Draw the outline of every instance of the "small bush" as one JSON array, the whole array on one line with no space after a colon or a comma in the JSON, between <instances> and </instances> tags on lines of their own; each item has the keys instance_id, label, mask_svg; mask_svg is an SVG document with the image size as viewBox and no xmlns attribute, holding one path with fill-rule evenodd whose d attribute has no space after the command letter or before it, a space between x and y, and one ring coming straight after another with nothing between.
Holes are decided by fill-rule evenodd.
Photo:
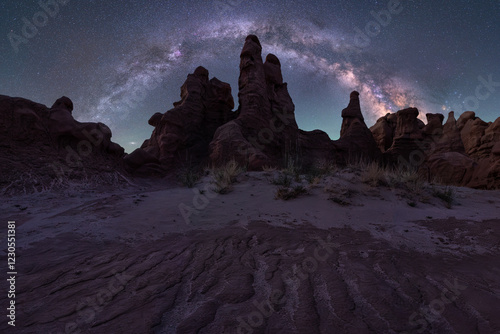
<instances>
[{"instance_id":1,"label":"small bush","mask_svg":"<svg viewBox=\"0 0 500 334\"><path fill-rule=\"evenodd\" d=\"M424 182L416 169L409 167L399 167L392 170L388 175L389 182L390 186L398 188L402 188L416 193L420 193L424 187L425 182Z\"/></svg>"},{"instance_id":2,"label":"small bush","mask_svg":"<svg viewBox=\"0 0 500 334\"><path fill-rule=\"evenodd\" d=\"M453 189L449 187L447 187L443 190L434 189L433 194L435 197L439 198L445 202L446 207L450 209L451 208L454 201L455 194Z\"/></svg>"},{"instance_id":3,"label":"small bush","mask_svg":"<svg viewBox=\"0 0 500 334\"><path fill-rule=\"evenodd\" d=\"M303 186L299 185L292 188L284 187L282 187L278 188L277 193L276 191L275 198L278 199L287 200L296 198L302 194L308 193L307 192L307 191Z\"/></svg>"},{"instance_id":4,"label":"small bush","mask_svg":"<svg viewBox=\"0 0 500 334\"><path fill-rule=\"evenodd\" d=\"M212 174L216 187L214 191L220 194L225 194L230 192L232 188L231 185L236 182L237 176L244 171L238 164L235 160L231 160L224 165L213 169Z\"/></svg>"},{"instance_id":5,"label":"small bush","mask_svg":"<svg viewBox=\"0 0 500 334\"><path fill-rule=\"evenodd\" d=\"M192 167L186 167L182 169L178 173L177 177L180 182L185 186L189 188L195 187L194 186L201 177L201 173L196 168Z\"/></svg>"},{"instance_id":6,"label":"small bush","mask_svg":"<svg viewBox=\"0 0 500 334\"><path fill-rule=\"evenodd\" d=\"M361 174L361 181L370 185L374 187L381 185L387 185L386 171L376 162L372 162L372 163L367 165L364 169Z\"/></svg>"},{"instance_id":7,"label":"small bush","mask_svg":"<svg viewBox=\"0 0 500 334\"><path fill-rule=\"evenodd\" d=\"M287 174L295 176L295 179L298 180L300 176L300 174L302 170L302 166L299 158L298 155L292 156L291 156L287 154L286 156L285 163L286 168L282 171Z\"/></svg>"}]
</instances>

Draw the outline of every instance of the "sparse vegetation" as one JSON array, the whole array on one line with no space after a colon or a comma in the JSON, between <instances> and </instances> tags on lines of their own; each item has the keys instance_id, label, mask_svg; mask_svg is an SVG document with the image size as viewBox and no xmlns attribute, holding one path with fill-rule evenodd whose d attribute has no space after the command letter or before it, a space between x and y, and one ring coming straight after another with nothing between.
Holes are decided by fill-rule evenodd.
<instances>
[{"instance_id":1,"label":"sparse vegetation","mask_svg":"<svg viewBox=\"0 0 500 334\"><path fill-rule=\"evenodd\" d=\"M240 167L238 163L233 159L228 162L224 165L212 169L212 175L216 186L213 190L217 193L221 194L225 194L229 193L232 189L232 184L236 182L237 176L242 173L244 169Z\"/></svg>"},{"instance_id":2,"label":"sparse vegetation","mask_svg":"<svg viewBox=\"0 0 500 334\"><path fill-rule=\"evenodd\" d=\"M425 183L422 179L418 172L415 168L409 167L399 167L394 169L388 174L389 178L389 185L396 188L402 188L410 191L414 193L421 193L424 187Z\"/></svg>"},{"instance_id":3,"label":"sparse vegetation","mask_svg":"<svg viewBox=\"0 0 500 334\"><path fill-rule=\"evenodd\" d=\"M303 168L301 158L301 154L297 145L294 149L287 147L284 154L284 167L283 172L284 172L295 177L295 180L298 181Z\"/></svg>"},{"instance_id":4,"label":"sparse vegetation","mask_svg":"<svg viewBox=\"0 0 500 334\"><path fill-rule=\"evenodd\" d=\"M450 210L454 201L455 195L453 188L447 186L444 190L436 189L433 190L433 195L438 198L439 198L444 201L447 208Z\"/></svg>"},{"instance_id":5,"label":"sparse vegetation","mask_svg":"<svg viewBox=\"0 0 500 334\"><path fill-rule=\"evenodd\" d=\"M189 188L195 187L194 186L201 177L201 174L199 170L191 166L188 166L183 168L178 172L177 177L180 182L185 186Z\"/></svg>"},{"instance_id":6,"label":"sparse vegetation","mask_svg":"<svg viewBox=\"0 0 500 334\"><path fill-rule=\"evenodd\" d=\"M278 199L287 200L296 198L302 194L308 193L306 187L305 189L302 185L298 185L292 188L286 187L279 187L275 195L275 198Z\"/></svg>"},{"instance_id":7,"label":"sparse vegetation","mask_svg":"<svg viewBox=\"0 0 500 334\"><path fill-rule=\"evenodd\" d=\"M376 162L371 163L366 165L366 166L361 173L361 181L370 185L374 187L381 185L387 185L387 171Z\"/></svg>"}]
</instances>

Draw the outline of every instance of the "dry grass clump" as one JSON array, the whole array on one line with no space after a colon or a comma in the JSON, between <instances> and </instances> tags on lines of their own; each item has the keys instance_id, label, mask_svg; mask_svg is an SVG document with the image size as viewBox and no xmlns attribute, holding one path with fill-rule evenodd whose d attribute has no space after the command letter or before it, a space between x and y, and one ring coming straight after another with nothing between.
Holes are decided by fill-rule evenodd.
<instances>
[{"instance_id":1,"label":"dry grass clump","mask_svg":"<svg viewBox=\"0 0 500 334\"><path fill-rule=\"evenodd\" d=\"M192 188L202 176L202 174L199 169L191 166L187 166L183 168L177 173L177 179L185 186L189 188Z\"/></svg>"},{"instance_id":2,"label":"dry grass clump","mask_svg":"<svg viewBox=\"0 0 500 334\"><path fill-rule=\"evenodd\" d=\"M232 184L236 182L237 176L245 170L233 159L224 165L214 168L211 171L216 187L214 191L220 194L224 194L229 193L232 189Z\"/></svg>"},{"instance_id":3,"label":"dry grass clump","mask_svg":"<svg viewBox=\"0 0 500 334\"><path fill-rule=\"evenodd\" d=\"M425 183L422 178L418 173L417 169L409 167L397 167L399 168L392 169L390 173L388 173L389 185L395 188L402 188L411 191L415 193L421 193L425 185Z\"/></svg>"},{"instance_id":4,"label":"dry grass clump","mask_svg":"<svg viewBox=\"0 0 500 334\"><path fill-rule=\"evenodd\" d=\"M361 172L361 182L368 184L373 187L380 186L380 185L384 186L388 184L387 179L387 170L381 166L378 162L373 162L369 164L366 164Z\"/></svg>"},{"instance_id":5,"label":"dry grass clump","mask_svg":"<svg viewBox=\"0 0 500 334\"><path fill-rule=\"evenodd\" d=\"M445 205L450 210L455 199L455 193L453 189L453 188L447 186L444 190L434 188L433 191L433 196L439 198L444 201Z\"/></svg>"}]
</instances>

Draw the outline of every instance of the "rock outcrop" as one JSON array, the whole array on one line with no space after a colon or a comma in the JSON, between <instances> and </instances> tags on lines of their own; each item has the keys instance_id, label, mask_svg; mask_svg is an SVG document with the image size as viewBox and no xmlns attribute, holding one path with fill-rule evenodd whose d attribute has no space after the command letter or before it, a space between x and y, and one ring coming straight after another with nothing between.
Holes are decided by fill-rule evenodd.
<instances>
[{"instance_id":1,"label":"rock outcrop","mask_svg":"<svg viewBox=\"0 0 500 334\"><path fill-rule=\"evenodd\" d=\"M67 184L69 180L77 182L92 182L102 184L113 184L121 181L121 174L124 170L122 165L123 148L117 144L111 141L111 130L105 125L101 123L82 123L75 120L72 115L73 103L69 98L63 97L57 100L51 108L22 98L16 98L0 95L0 188L4 193L31 192L37 192Z\"/></svg>"},{"instance_id":2,"label":"rock outcrop","mask_svg":"<svg viewBox=\"0 0 500 334\"><path fill-rule=\"evenodd\" d=\"M370 129L373 135L378 147L382 153L388 150L392 146L397 122L397 117L396 113L387 113L386 116L379 118L375 124Z\"/></svg>"},{"instance_id":3,"label":"rock outcrop","mask_svg":"<svg viewBox=\"0 0 500 334\"><path fill-rule=\"evenodd\" d=\"M444 118L443 114L427 114L427 123L423 128L417 120L418 110L414 108L410 108L396 112L397 121L395 126L389 120L394 118L394 114L389 114L379 119L371 129L378 145L381 150L388 147L392 136L392 144L384 153L385 162L394 165L399 165L403 163L414 168L419 168L421 174L426 176L429 181L434 181L456 185L487 189L500 189L500 118L492 123L487 123L476 117L475 113L471 111L463 113L457 121L453 112L449 112L447 122L443 125Z\"/></svg>"},{"instance_id":4,"label":"rock outcrop","mask_svg":"<svg viewBox=\"0 0 500 334\"><path fill-rule=\"evenodd\" d=\"M239 101L238 117L217 129L213 140L210 146L210 159L214 164L218 165L234 158L239 164L246 166L251 170L260 170L264 165L275 166L282 166L288 158L292 159L300 153L300 147L298 143L299 133L294 114L295 107L287 89L287 84L283 82L280 63L277 57L271 54L267 56L264 63L262 59L262 49L259 39L253 35L249 35L246 39L240 56Z\"/></svg>"},{"instance_id":5,"label":"rock outcrop","mask_svg":"<svg viewBox=\"0 0 500 334\"><path fill-rule=\"evenodd\" d=\"M174 103L174 108L164 114L156 113L149 119L149 124L155 127L150 139L145 141L141 147L127 156L125 160L129 169L138 174L147 175L170 171L180 167L189 167L207 162L208 156L208 148L216 129L236 116L232 111L234 107L234 103L230 85L215 78L209 79L209 71L202 67L198 67L193 74L189 74L181 89L181 100Z\"/></svg>"},{"instance_id":6,"label":"rock outcrop","mask_svg":"<svg viewBox=\"0 0 500 334\"><path fill-rule=\"evenodd\" d=\"M286 167L291 164L307 169L325 160L344 164L352 156L361 155L371 159L377 158L380 154L372 134L366 126L359 104L359 93L352 92L350 105L341 113L344 119L340 141L332 141L326 133L320 130L306 131L298 129L294 113L295 108L282 77L280 62L275 55L269 54L262 63L262 47L257 37L251 34L246 39L241 55L239 86L239 102L238 117L218 129L210 146L211 160L214 164L220 164L230 159L234 159L251 170L260 170L264 166Z\"/></svg>"},{"instance_id":7,"label":"rock outcrop","mask_svg":"<svg viewBox=\"0 0 500 334\"><path fill-rule=\"evenodd\" d=\"M336 159L337 163L343 163L356 161L360 159L366 159L371 161L380 159L381 153L372 133L365 124L360 105L359 94L357 91L353 91L350 95L350 101L348 107L343 110L341 115L343 119L340 136L340 139L334 142L336 150Z\"/></svg>"},{"instance_id":8,"label":"rock outcrop","mask_svg":"<svg viewBox=\"0 0 500 334\"><path fill-rule=\"evenodd\" d=\"M384 159L388 165L399 165L404 164L410 166L414 166L422 163L423 156L422 151L424 150L423 143L423 127L421 122L418 118L419 112L417 108L406 108L408 109L399 110L396 114L396 126L394 132L393 142L391 146L384 154Z\"/></svg>"}]
</instances>

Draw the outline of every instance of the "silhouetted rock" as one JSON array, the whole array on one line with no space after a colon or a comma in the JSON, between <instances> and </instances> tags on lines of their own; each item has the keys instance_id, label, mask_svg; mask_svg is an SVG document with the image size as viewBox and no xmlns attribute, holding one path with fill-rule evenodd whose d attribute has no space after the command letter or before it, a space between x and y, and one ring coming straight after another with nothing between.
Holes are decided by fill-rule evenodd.
<instances>
[{"instance_id":1,"label":"silhouetted rock","mask_svg":"<svg viewBox=\"0 0 500 334\"><path fill-rule=\"evenodd\" d=\"M372 133L379 149L383 152L387 150L392 146L396 127L397 117L396 113L389 113L382 117L377 120L376 124L371 127L370 130Z\"/></svg>"},{"instance_id":2,"label":"silhouetted rock","mask_svg":"<svg viewBox=\"0 0 500 334\"><path fill-rule=\"evenodd\" d=\"M35 192L53 188L67 186L69 181L103 184L114 184L122 181L123 168L122 164L123 148L115 143L111 142L111 130L105 125L101 123L82 123L75 120L72 115L73 103L69 98L63 97L57 100L51 108L25 99L5 96L0 95L0 159L4 160L0 165L0 186L3 192Z\"/></svg>"},{"instance_id":3,"label":"silhouetted rock","mask_svg":"<svg viewBox=\"0 0 500 334\"><path fill-rule=\"evenodd\" d=\"M240 56L239 97L238 117L217 129L210 147L210 160L217 166L229 160L234 159L241 165L247 166L251 170L260 170L264 165L275 166L281 166L288 156L296 156L300 151L298 141L298 127L296 123L294 113L295 107L288 93L287 84L283 82L280 63L277 57L271 54L267 56L265 64L262 60L262 48L257 36L249 35L246 40Z\"/></svg>"},{"instance_id":4,"label":"silhouetted rock","mask_svg":"<svg viewBox=\"0 0 500 334\"><path fill-rule=\"evenodd\" d=\"M460 131L461 131L466 123L470 120L472 120L476 119L475 112L471 111L467 111L463 113L462 113L457 121L457 126Z\"/></svg>"},{"instance_id":5,"label":"silhouetted rock","mask_svg":"<svg viewBox=\"0 0 500 334\"><path fill-rule=\"evenodd\" d=\"M421 126L421 122L418 119L419 112L417 108L406 108L408 109L399 110L396 114L396 126L394 134L393 144L391 146L384 154L384 158L386 162L392 165L403 164L410 166L417 166L423 162L424 156L425 143L423 141L423 130Z\"/></svg>"},{"instance_id":6,"label":"silhouetted rock","mask_svg":"<svg viewBox=\"0 0 500 334\"><path fill-rule=\"evenodd\" d=\"M341 130L340 139L334 142L336 149L337 162L343 163L351 161L352 162L361 159L375 160L380 158L381 154L373 135L364 122L364 118L361 112L359 97L359 93L357 91L353 91L350 95L350 101L348 107L342 110L342 116L343 120Z\"/></svg>"},{"instance_id":7,"label":"silhouetted rock","mask_svg":"<svg viewBox=\"0 0 500 334\"><path fill-rule=\"evenodd\" d=\"M453 111L451 111L448 116L447 122L443 125L443 137L439 144L438 150L445 152L457 152L464 153L465 151L458 126Z\"/></svg>"},{"instance_id":8,"label":"silhouetted rock","mask_svg":"<svg viewBox=\"0 0 500 334\"><path fill-rule=\"evenodd\" d=\"M187 78L181 89L181 100L174 103L174 108L163 114L157 113L152 116L148 123L155 127L150 139L144 142L138 152L133 152L134 157L125 159L132 171L140 167L139 161L143 158L148 157L142 162L150 164L157 164L162 168L168 171L179 167L190 165L197 165L207 161L208 155L208 146L217 128L224 124L234 116L232 112L234 105L230 85L215 78L209 79L209 71L200 66L191 74Z\"/></svg>"},{"instance_id":9,"label":"silhouetted rock","mask_svg":"<svg viewBox=\"0 0 500 334\"><path fill-rule=\"evenodd\" d=\"M439 137L442 136L443 130L443 125L444 117L441 113L436 113L438 114L426 113L427 123L422 130L424 135L429 136Z\"/></svg>"}]
</instances>

